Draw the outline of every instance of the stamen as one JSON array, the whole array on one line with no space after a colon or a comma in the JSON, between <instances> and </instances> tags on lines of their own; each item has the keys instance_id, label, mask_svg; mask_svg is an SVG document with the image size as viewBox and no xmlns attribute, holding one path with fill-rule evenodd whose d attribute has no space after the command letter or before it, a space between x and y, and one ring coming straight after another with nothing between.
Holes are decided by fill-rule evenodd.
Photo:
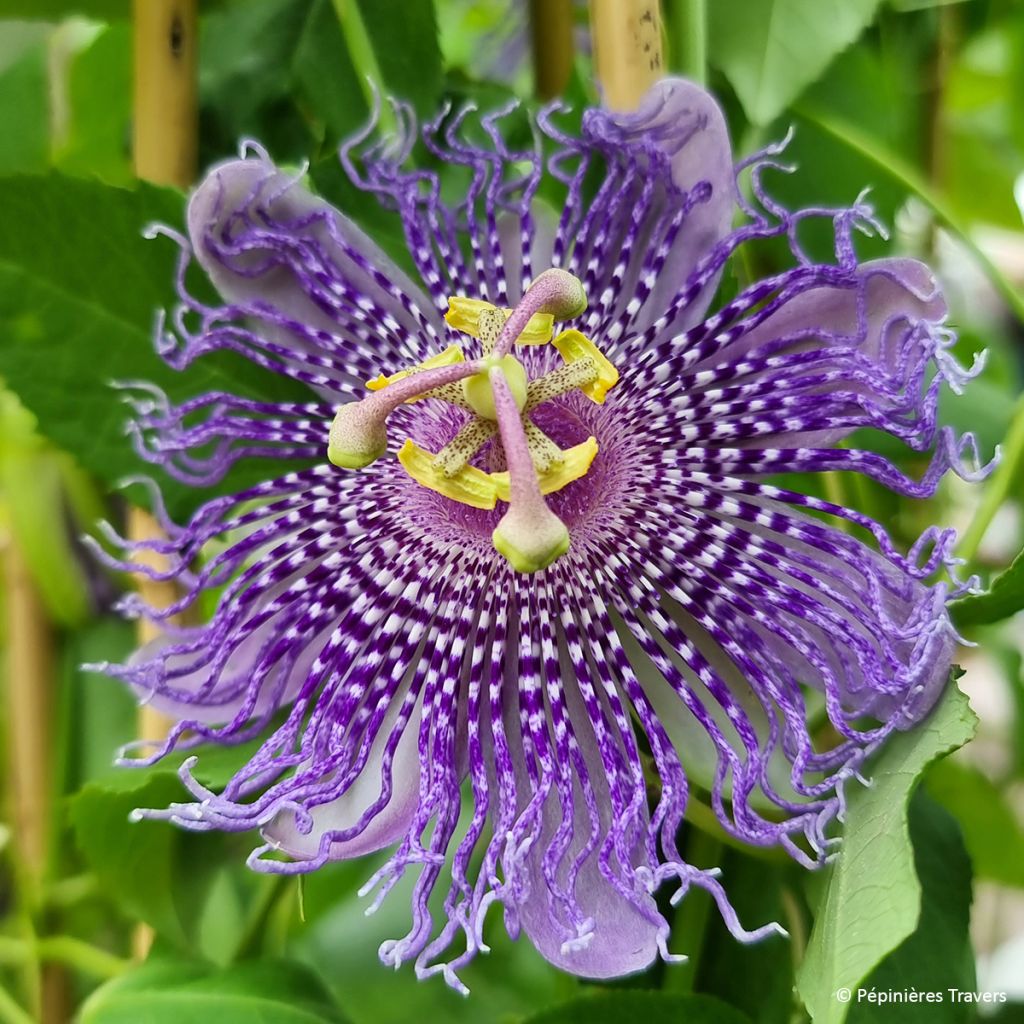
<instances>
[{"instance_id":1,"label":"stamen","mask_svg":"<svg viewBox=\"0 0 1024 1024\"><path fill-rule=\"evenodd\" d=\"M398 460L406 471L417 483L446 497L475 508L489 510L494 508L498 497L498 486L493 476L469 465L464 466L453 475L446 475L437 464L436 456L420 447L408 438L398 453Z\"/></svg>"},{"instance_id":2,"label":"stamen","mask_svg":"<svg viewBox=\"0 0 1024 1024\"><path fill-rule=\"evenodd\" d=\"M543 475L550 470L552 466L564 462L565 454L532 420L524 416L523 423L527 441L535 467L539 473Z\"/></svg>"},{"instance_id":3,"label":"stamen","mask_svg":"<svg viewBox=\"0 0 1024 1024\"><path fill-rule=\"evenodd\" d=\"M379 391L401 380L424 371L443 366L453 365L463 362L464 357L460 348L455 345L449 345L445 350L432 356L415 366L397 372L389 376L382 374L372 380L366 382L366 387L372 391ZM408 400L417 401L427 396L420 395Z\"/></svg>"},{"instance_id":4,"label":"stamen","mask_svg":"<svg viewBox=\"0 0 1024 1024\"><path fill-rule=\"evenodd\" d=\"M467 422L456 435L436 456L436 465L446 477L451 477L461 470L484 444L495 436L498 431L497 424L493 421L477 417Z\"/></svg>"},{"instance_id":5,"label":"stamen","mask_svg":"<svg viewBox=\"0 0 1024 1024\"><path fill-rule=\"evenodd\" d=\"M561 366L530 382L524 411L528 412L537 406L556 397L584 387L597 380L598 371L592 360L579 360Z\"/></svg>"},{"instance_id":6,"label":"stamen","mask_svg":"<svg viewBox=\"0 0 1024 1024\"><path fill-rule=\"evenodd\" d=\"M500 366L493 366L489 372L497 421L506 457L510 485L508 499L509 507L492 534L494 546L518 572L531 573L544 569L568 550L570 542L568 530L559 518L551 512L543 498L530 454L519 408Z\"/></svg>"},{"instance_id":7,"label":"stamen","mask_svg":"<svg viewBox=\"0 0 1024 1024\"><path fill-rule=\"evenodd\" d=\"M546 471L538 471L538 485L542 496L557 492L572 482L586 475L599 449L596 439L590 436L586 441L569 449L560 450L561 460L553 463ZM496 495L499 500L509 501L511 492L509 473L505 471L489 474L496 486ZM535 452L531 448L531 455L536 466Z\"/></svg>"},{"instance_id":8,"label":"stamen","mask_svg":"<svg viewBox=\"0 0 1024 1024\"><path fill-rule=\"evenodd\" d=\"M422 398L435 398L445 402L469 410L473 409L465 397L464 388L462 382L456 382L443 385L423 394Z\"/></svg>"},{"instance_id":9,"label":"stamen","mask_svg":"<svg viewBox=\"0 0 1024 1024\"><path fill-rule=\"evenodd\" d=\"M461 349L454 345L412 367L367 381L371 396L339 407L331 427L328 455L334 465L355 469L369 465L385 452L387 444L386 419L400 404L430 397L475 413L436 455L407 440L398 453L399 464L421 485L455 501L481 509L493 509L500 498L510 506L492 534L493 544L518 572L531 573L544 569L569 549L569 530L547 505L543 497L586 475L599 449L595 437L564 451L525 414L541 403L578 388L598 403L618 380L618 372L589 339L577 331L565 330L553 341L565 364L531 383L523 364L508 352L514 344L543 344L551 340L554 321L574 318L587 307L581 281L565 271L553 269L540 274L514 310L502 310L486 302L463 297L450 298L447 322L480 339L484 357L465 362ZM490 474L470 464L481 448L499 434L508 469Z\"/></svg>"},{"instance_id":10,"label":"stamen","mask_svg":"<svg viewBox=\"0 0 1024 1024\"><path fill-rule=\"evenodd\" d=\"M563 332L552 342L569 366L578 361L590 360L596 370L596 380L580 388L584 394L598 404L604 403L608 390L619 381L619 373L615 367L585 335L578 331L569 329Z\"/></svg>"},{"instance_id":11,"label":"stamen","mask_svg":"<svg viewBox=\"0 0 1024 1024\"><path fill-rule=\"evenodd\" d=\"M483 342L485 352L491 350L513 310L507 308L500 309L485 301L458 296L449 297L449 308L445 315L446 322L457 331L479 339ZM550 313L534 313L526 322L517 340L518 344L533 345L547 344L552 338L554 318Z\"/></svg>"},{"instance_id":12,"label":"stamen","mask_svg":"<svg viewBox=\"0 0 1024 1024\"><path fill-rule=\"evenodd\" d=\"M465 465L455 473L446 475L439 466L435 455L421 448L409 438L398 452L398 460L409 475L421 485L451 499L475 508L489 510L494 508L498 497L498 484L494 476L469 465Z\"/></svg>"},{"instance_id":13,"label":"stamen","mask_svg":"<svg viewBox=\"0 0 1024 1024\"><path fill-rule=\"evenodd\" d=\"M568 320L577 317L586 309L587 301L583 286L579 279L563 270L552 268L540 274L528 288L523 298L507 320L495 345L494 354L500 356L505 355L516 342L535 313L548 313L556 320Z\"/></svg>"},{"instance_id":14,"label":"stamen","mask_svg":"<svg viewBox=\"0 0 1024 1024\"><path fill-rule=\"evenodd\" d=\"M406 377L360 400L345 404L338 409L330 430L328 452L328 458L336 466L349 469L364 468L383 455L387 446L386 419L400 404L440 386L459 381L476 373L481 369L481 361L476 360L421 371Z\"/></svg>"}]
</instances>

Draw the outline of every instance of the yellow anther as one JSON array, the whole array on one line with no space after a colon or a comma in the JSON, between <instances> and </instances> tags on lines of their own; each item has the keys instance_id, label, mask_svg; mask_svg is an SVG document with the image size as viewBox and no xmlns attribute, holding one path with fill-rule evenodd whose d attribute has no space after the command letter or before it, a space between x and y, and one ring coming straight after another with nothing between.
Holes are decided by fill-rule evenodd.
<instances>
[{"instance_id":1,"label":"yellow anther","mask_svg":"<svg viewBox=\"0 0 1024 1024\"><path fill-rule=\"evenodd\" d=\"M396 382L409 376L417 370L429 370L444 366L453 365L464 361L463 352L455 345L451 345L443 351L432 356L411 368L406 369L387 376L382 374L366 383L366 387L372 391L379 391ZM417 396L408 400L407 404L412 402L419 401L423 396Z\"/></svg>"},{"instance_id":2,"label":"yellow anther","mask_svg":"<svg viewBox=\"0 0 1024 1024\"><path fill-rule=\"evenodd\" d=\"M597 378L579 389L596 404L603 404L609 389L619 381L619 373L615 367L586 336L578 331L569 329L563 332L552 342L567 364L587 357L592 360L597 370Z\"/></svg>"},{"instance_id":3,"label":"yellow anther","mask_svg":"<svg viewBox=\"0 0 1024 1024\"><path fill-rule=\"evenodd\" d=\"M485 310L493 310L498 308L481 300L464 297L454 296L449 299L449 308L445 315L446 322L456 330L480 339L480 325L481 313ZM531 317L516 343L522 345L541 345L551 340L553 331L554 317L549 313L536 313ZM513 312L508 308L501 310L506 319Z\"/></svg>"},{"instance_id":4,"label":"yellow anther","mask_svg":"<svg viewBox=\"0 0 1024 1024\"><path fill-rule=\"evenodd\" d=\"M557 492L573 481L586 475L598 451L598 445L595 437L590 437L584 442L562 452L563 458L561 462L553 463L546 472L537 474L541 493L545 495ZM490 478L496 487L497 497L506 502L510 500L510 481L509 472L491 473Z\"/></svg>"},{"instance_id":5,"label":"yellow anther","mask_svg":"<svg viewBox=\"0 0 1024 1024\"><path fill-rule=\"evenodd\" d=\"M398 453L398 459L409 475L421 485L451 499L479 509L494 509L498 493L498 486L495 481L495 475L488 474L472 466L465 466L452 476L447 476L436 464L435 455L417 446L411 439L407 439Z\"/></svg>"}]
</instances>

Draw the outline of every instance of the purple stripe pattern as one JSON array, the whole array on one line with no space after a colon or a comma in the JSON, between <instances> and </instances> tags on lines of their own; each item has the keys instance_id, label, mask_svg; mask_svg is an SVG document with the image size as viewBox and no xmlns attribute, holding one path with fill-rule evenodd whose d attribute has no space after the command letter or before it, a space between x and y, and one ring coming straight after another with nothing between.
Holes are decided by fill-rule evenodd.
<instances>
[{"instance_id":1,"label":"purple stripe pattern","mask_svg":"<svg viewBox=\"0 0 1024 1024\"><path fill-rule=\"evenodd\" d=\"M365 890L377 904L408 873L415 874L409 933L382 946L381 960L464 987L457 972L482 950L489 908L557 967L591 978L617 977L673 956L662 888L677 902L694 886L709 891L736 938L749 942L779 930L774 923L739 922L716 871L689 866L678 847L689 805L702 802L733 841L784 850L811 869L825 862L836 841L849 782L863 783L866 759L893 733L919 724L945 687L957 641L946 603L972 584L956 582L952 531L933 527L902 551L882 524L853 509L801 493L781 474L858 473L903 496L929 497L947 470L972 480L982 474L973 440L936 423L939 389L958 390L973 373L955 363L944 303L929 269L907 258L858 263L854 236L879 229L868 205L789 212L774 202L762 179L783 168L780 145L734 167L722 114L707 93L686 81L663 80L633 115L588 109L575 136L558 106L536 114L532 145L517 151L508 140L511 109L485 115L449 110L421 126L398 104L399 136L380 143L369 130L341 152L350 180L400 217L415 275L400 271L367 235L249 143L240 159L215 167L192 196L180 245L179 305L159 322L157 347L175 368L222 348L309 386L308 402L275 405L217 392L177 405L145 383L128 383L137 451L176 479L208 486L249 455L280 459L280 475L231 497L211 499L182 526L161 515L165 538L120 543L119 567L180 583L181 600L160 611L127 596L123 610L162 623L166 636L108 671L176 720L168 738L142 764L203 744L262 742L221 793L203 787L189 758L180 770L189 797L169 808L139 812L195 830L259 831L250 866L266 872L309 872L329 861L392 848ZM471 359L481 352L443 321L449 295L514 306L531 280L551 266L581 279L590 305L567 325L591 337L622 374L603 406L573 390L536 408L533 421L563 449L595 436L600 450L587 475L546 498L571 537L569 552L533 576L515 572L490 542L504 509L472 509L416 484L394 458L404 438L434 453L450 441L469 414L433 398L398 407L389 420L389 452L364 470L340 470L326 461L327 434L337 408L366 394L365 383L458 344ZM789 245L792 269L743 288L708 315L720 278L738 249L771 238ZM919 454L915 479L881 455L836 444L862 426L891 435ZM802 226L824 220L835 234L834 260L814 263L799 245ZM463 182L455 191L409 161L418 139ZM186 290L186 269L197 261L224 299L209 307ZM516 349L532 380L559 365L550 345ZM176 626L170 619L215 592L217 610L207 625ZM539 199L559 187L567 198L559 211Z\"/></svg>"}]
</instances>

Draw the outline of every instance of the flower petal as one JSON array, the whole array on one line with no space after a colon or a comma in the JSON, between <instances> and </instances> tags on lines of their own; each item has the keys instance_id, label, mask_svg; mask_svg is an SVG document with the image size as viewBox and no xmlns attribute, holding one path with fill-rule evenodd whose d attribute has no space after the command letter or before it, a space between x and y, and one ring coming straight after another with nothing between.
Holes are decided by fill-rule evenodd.
<instances>
[{"instance_id":1,"label":"flower petal","mask_svg":"<svg viewBox=\"0 0 1024 1024\"><path fill-rule=\"evenodd\" d=\"M636 405L649 420L648 434L664 429L666 443L700 446L710 460L727 446L779 450L828 446L863 425L889 432L920 451L934 441L938 387L945 381L957 388L969 374L954 365L947 351L952 336L944 326L946 306L928 269L914 260L879 260L851 270L819 265L791 271L771 282L753 286L692 331L652 345L640 351L618 391L636 396Z\"/></svg>"},{"instance_id":2,"label":"flower petal","mask_svg":"<svg viewBox=\"0 0 1024 1024\"><path fill-rule=\"evenodd\" d=\"M699 264L728 233L736 207L735 182L728 131L720 108L710 94L694 83L680 79L665 79L653 85L634 114L590 110L584 120L583 142L608 163L604 184L586 210L563 218L555 253L572 248L567 267L582 276L590 303L584 330L616 341L622 334L637 333L672 310L664 331L679 332L699 321L717 287L717 275L677 311L673 307Z\"/></svg>"},{"instance_id":3,"label":"flower petal","mask_svg":"<svg viewBox=\"0 0 1024 1024\"><path fill-rule=\"evenodd\" d=\"M310 347L309 330L326 332L320 346L330 348L330 335L340 335L340 344L355 342L376 353L381 366L425 358L446 333L438 313L423 294L358 227L323 200L315 196L261 155L214 166L193 194L188 206L188 226L194 252L222 296L258 323L261 335L301 350Z\"/></svg>"},{"instance_id":4,"label":"flower petal","mask_svg":"<svg viewBox=\"0 0 1024 1024\"><path fill-rule=\"evenodd\" d=\"M290 856L300 859L317 857L325 833L349 830L360 823L371 808L375 808L362 830L348 840L332 842L329 847L330 859L347 859L373 852L396 842L407 830L418 805L420 772L417 744L417 727L411 723L403 727L389 765L385 757L402 702L396 698L385 716L360 773L343 795L329 803L306 808L307 817L301 827L294 811L281 811L263 831L265 838ZM380 807L375 807L384 797L387 789L391 793Z\"/></svg>"},{"instance_id":5,"label":"flower petal","mask_svg":"<svg viewBox=\"0 0 1024 1024\"><path fill-rule=\"evenodd\" d=\"M644 829L636 829L631 840L622 836L622 822L614 822L609 777L620 772L621 750L612 762L612 747L602 751L593 724L595 718L607 731L606 714L593 688L584 699L580 682L563 662L562 670L551 645L542 664L548 697L554 707L553 746L546 755L537 753L540 742L533 732L527 741L540 763L539 776L532 775L526 759L523 730L539 690L536 659L519 660L519 694L515 685L506 685L503 717L510 744L521 816L547 787L537 828L522 861L525 885L511 887L521 893L515 904L522 927L541 955L555 966L583 977L604 978L633 973L649 966L658 954L663 920L647 891L637 892L636 866L642 862ZM546 602L540 602L541 644L553 644L553 627ZM646 806L641 796L630 821L647 826ZM569 907L581 934L571 935L563 912ZM632 863L622 864L617 857L620 840L626 843ZM632 780L637 794L643 793L638 772ZM614 876L630 897L613 884L606 871ZM571 823L571 837L565 842L566 825ZM554 864L551 851L562 849ZM606 743L616 743L606 733ZM607 857L605 872L600 862Z\"/></svg>"}]
</instances>

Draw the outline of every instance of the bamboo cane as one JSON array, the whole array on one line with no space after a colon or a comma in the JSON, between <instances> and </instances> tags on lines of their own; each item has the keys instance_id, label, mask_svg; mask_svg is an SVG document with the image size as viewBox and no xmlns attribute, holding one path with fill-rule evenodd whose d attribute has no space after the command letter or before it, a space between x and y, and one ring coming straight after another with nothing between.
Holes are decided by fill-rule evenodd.
<instances>
[{"instance_id":1,"label":"bamboo cane","mask_svg":"<svg viewBox=\"0 0 1024 1024\"><path fill-rule=\"evenodd\" d=\"M530 0L530 20L535 89L537 96L544 100L552 99L562 94L568 84L573 65L573 15L572 0Z\"/></svg>"},{"instance_id":2,"label":"bamboo cane","mask_svg":"<svg viewBox=\"0 0 1024 1024\"><path fill-rule=\"evenodd\" d=\"M590 15L596 74L603 90L605 104L612 109L626 111L635 109L640 99L648 89L663 73L662 24L658 0L591 0Z\"/></svg>"},{"instance_id":3,"label":"bamboo cane","mask_svg":"<svg viewBox=\"0 0 1024 1024\"><path fill-rule=\"evenodd\" d=\"M134 97L133 148L135 168L138 176L157 183L185 187L194 181L197 158L197 112L198 0L133 0Z\"/></svg>"},{"instance_id":4,"label":"bamboo cane","mask_svg":"<svg viewBox=\"0 0 1024 1024\"><path fill-rule=\"evenodd\" d=\"M133 20L134 88L133 151L136 174L155 183L185 187L193 181L196 173L198 104L197 98L198 0L133 0ZM140 574L137 585L142 598L153 607L165 607L178 597L171 582L156 582ZM129 512L128 533L133 540L159 536L159 526L148 512L135 508ZM142 738L155 739L166 734L169 725L165 717L145 705L140 710L138 730ZM141 925L135 934L134 951L139 958L145 958L152 940L152 931ZM141 619L137 636L143 644L159 636L159 629ZM163 568L163 560L153 556L147 564Z\"/></svg>"},{"instance_id":5,"label":"bamboo cane","mask_svg":"<svg viewBox=\"0 0 1024 1024\"><path fill-rule=\"evenodd\" d=\"M3 573L6 589L6 676L11 809L22 894L29 917L34 914L39 886L47 870L50 849L50 831L53 809L53 778L52 774L54 681L53 630L33 578L13 536L3 542ZM64 1024L71 1010L67 975L61 967L47 963L31 971L29 985L34 1003L33 1010L42 1024Z\"/></svg>"}]
</instances>

